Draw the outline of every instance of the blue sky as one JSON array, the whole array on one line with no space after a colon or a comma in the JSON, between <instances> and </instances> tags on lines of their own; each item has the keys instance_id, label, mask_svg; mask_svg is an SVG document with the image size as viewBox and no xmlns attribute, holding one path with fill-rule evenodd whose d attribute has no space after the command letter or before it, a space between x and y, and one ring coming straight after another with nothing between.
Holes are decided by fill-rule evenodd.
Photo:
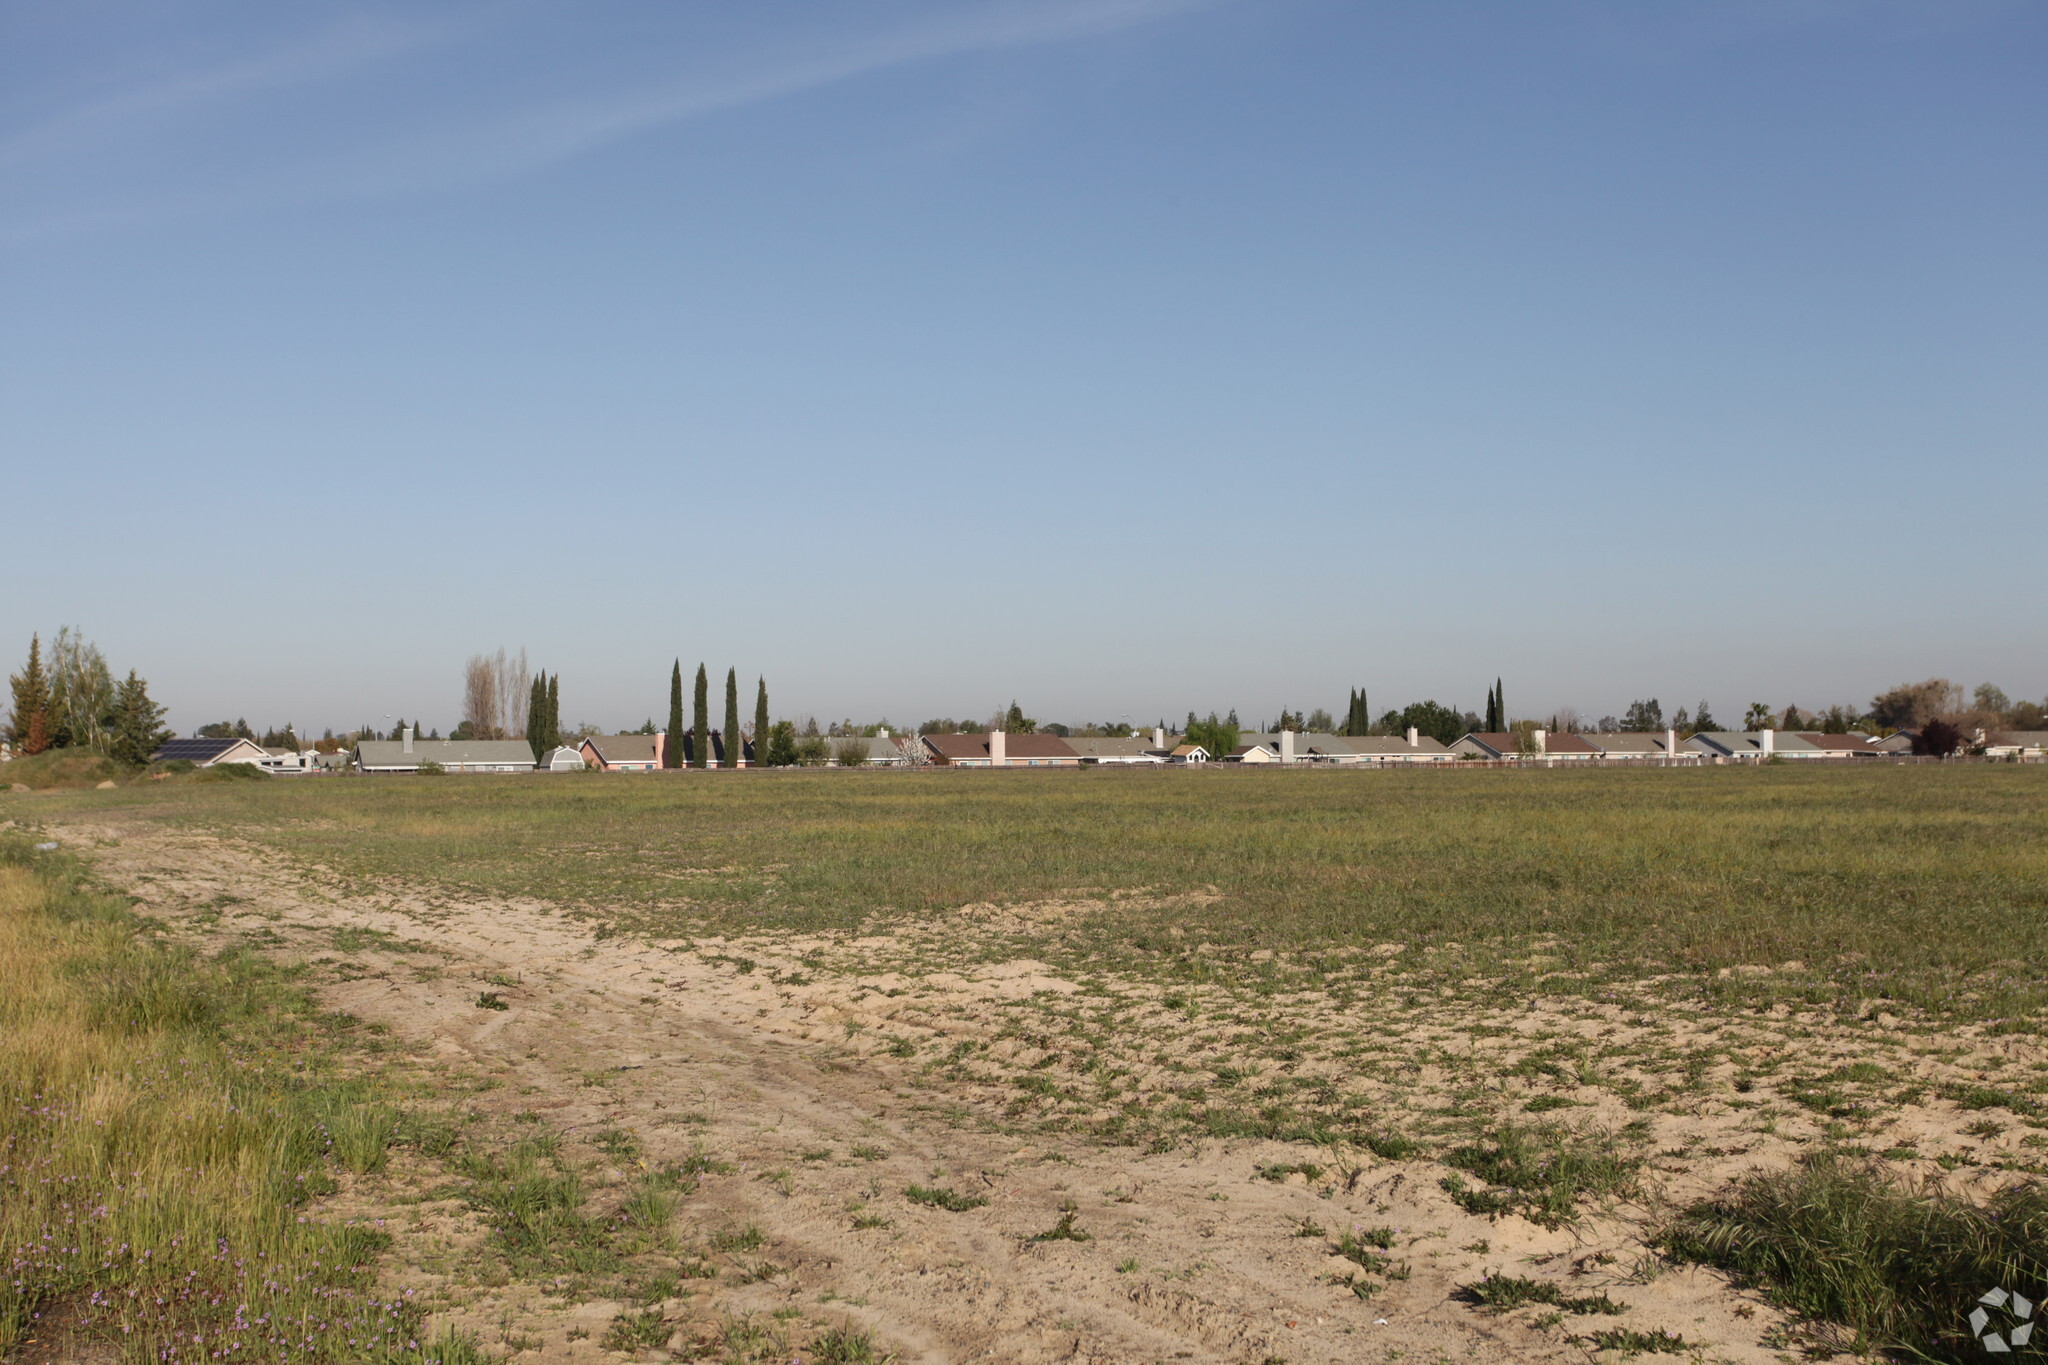
<instances>
[{"instance_id":1,"label":"blue sky","mask_svg":"<svg viewBox=\"0 0 2048 1365\"><path fill-rule=\"evenodd\" d=\"M880 3L75 4L0 9L0 434L7 507L0 637L9 656L68 621L149 677L183 729L222 715L337 729L394 713L453 723L464 657L508 645L563 676L565 718L626 725L663 708L671 658L768 675L779 712L918 721L1007 703L1059 720L1330 706L1364 684L1378 709L1427 696L1475 709L1498 674L1516 711L1618 712L1630 700L1820 706L1932 674L2048 694L2040 509L2048 487L2048 7L2016 1L1380 5L1354 0L885 0Z\"/></svg>"}]
</instances>

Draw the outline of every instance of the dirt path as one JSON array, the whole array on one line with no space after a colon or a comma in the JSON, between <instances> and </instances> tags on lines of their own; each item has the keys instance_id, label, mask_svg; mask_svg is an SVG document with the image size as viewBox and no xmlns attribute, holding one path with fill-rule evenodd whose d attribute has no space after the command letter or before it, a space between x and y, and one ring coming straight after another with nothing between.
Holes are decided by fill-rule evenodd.
<instances>
[{"instance_id":1,"label":"dirt path","mask_svg":"<svg viewBox=\"0 0 2048 1365\"><path fill-rule=\"evenodd\" d=\"M1491 1222L1460 1212L1437 1187L1440 1168L1366 1158L1351 1185L1257 1179L1258 1164L1307 1159L1312 1150L1275 1143L1215 1142L1163 1154L1003 1135L994 1120L870 1040L863 1013L825 993L780 988L718 955L593 934L542 905L477 900L401 887L343 894L229 840L139 825L52 830L138 899L141 911L218 941L254 941L283 956L326 961L325 1000L447 1060L451 1073L502 1081L474 1101L577 1135L615 1128L637 1133L647 1161L676 1160L699 1148L741 1168L707 1180L681 1211L686 1241L717 1227L759 1224L767 1238L758 1255L780 1272L753 1283L701 1288L691 1311L760 1312L800 1306L813 1320L865 1325L904 1362L1273 1362L1586 1360L1572 1332L1615 1327L1681 1332L1702 1360L1773 1361L1758 1339L1773 1315L1701 1271L1629 1282L1641 1231L1624 1217L1551 1232L1512 1216ZM477 1289L454 1318L521 1362L618 1359L597 1344L619 1303L565 1303L514 1283ZM1492 1270L1573 1278L1574 1293L1609 1291L1632 1306L1628 1315L1539 1329L1477 1310L1457 1287ZM1350 1265L1330 1255L1330 1238L1352 1226L1392 1226L1411 1274L1362 1299L1331 1279ZM902 1193L911 1184L945 1186L989 1202L959 1213L912 1204ZM981 989L1046 988L1032 964L991 970ZM1066 1210L1090 1240L1036 1241ZM397 1273L404 1283L431 1286L440 1279L415 1263ZM496 991L508 1009L478 1008L482 990ZM855 1209L888 1225L855 1228Z\"/></svg>"}]
</instances>

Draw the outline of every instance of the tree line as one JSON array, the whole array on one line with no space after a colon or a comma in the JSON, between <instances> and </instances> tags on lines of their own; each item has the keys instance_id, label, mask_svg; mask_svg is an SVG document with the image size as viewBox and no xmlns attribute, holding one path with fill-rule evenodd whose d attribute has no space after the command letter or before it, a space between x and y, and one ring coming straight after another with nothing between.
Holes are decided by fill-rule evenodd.
<instances>
[{"instance_id":1,"label":"tree line","mask_svg":"<svg viewBox=\"0 0 2048 1365\"><path fill-rule=\"evenodd\" d=\"M60 628L46 664L38 632L34 634L24 668L10 675L11 706L5 736L16 752L26 757L67 748L97 753L132 766L142 766L171 733L162 725L165 709L150 698L147 683L132 667L118 683L102 652L73 627Z\"/></svg>"}]
</instances>

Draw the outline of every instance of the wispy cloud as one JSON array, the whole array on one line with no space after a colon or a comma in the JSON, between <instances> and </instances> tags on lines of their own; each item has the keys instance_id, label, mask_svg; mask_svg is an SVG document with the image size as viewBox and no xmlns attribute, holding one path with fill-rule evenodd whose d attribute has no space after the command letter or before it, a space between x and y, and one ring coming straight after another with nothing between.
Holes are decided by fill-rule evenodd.
<instances>
[{"instance_id":1,"label":"wispy cloud","mask_svg":"<svg viewBox=\"0 0 2048 1365\"><path fill-rule=\"evenodd\" d=\"M1154 22L1219 0L1009 0L1005 3L949 8L942 16L886 33L837 40L821 51L756 61L739 70L681 76L600 97L560 100L442 128L403 145L377 149L351 174L329 182L333 190L372 193L421 188L444 180L472 183L534 171L624 138L720 112L789 97L886 70L950 57L1083 40Z\"/></svg>"},{"instance_id":2,"label":"wispy cloud","mask_svg":"<svg viewBox=\"0 0 2048 1365\"><path fill-rule=\"evenodd\" d=\"M269 203L351 200L430 191L518 177L616 141L708 115L790 97L878 72L951 57L1084 40L1123 31L1227 0L986 0L978 5L949 4L883 31L846 31L848 8L828 10L838 27L780 34L775 48L720 65L706 65L702 52L691 52L694 68L649 79L628 90L527 100L485 97L473 107L393 128L390 119L370 120L386 129L313 158L249 168L236 182L196 186L146 202L45 207L40 221L0 227L0 238L16 240L78 230L82 225L246 209ZM167 116L191 109L246 119L287 91L319 81L333 82L452 35L473 40L490 13L471 10L466 35L453 22L431 27L360 18L301 41L69 110L0 141L0 166L119 148L124 141L154 133Z\"/></svg>"},{"instance_id":3,"label":"wispy cloud","mask_svg":"<svg viewBox=\"0 0 2048 1365\"><path fill-rule=\"evenodd\" d=\"M0 168L43 158L74 154L98 141L118 140L126 132L154 127L170 116L275 90L341 79L370 64L413 51L451 35L453 25L400 21L354 14L319 32L278 44L266 50L209 64L65 109L0 138Z\"/></svg>"}]
</instances>

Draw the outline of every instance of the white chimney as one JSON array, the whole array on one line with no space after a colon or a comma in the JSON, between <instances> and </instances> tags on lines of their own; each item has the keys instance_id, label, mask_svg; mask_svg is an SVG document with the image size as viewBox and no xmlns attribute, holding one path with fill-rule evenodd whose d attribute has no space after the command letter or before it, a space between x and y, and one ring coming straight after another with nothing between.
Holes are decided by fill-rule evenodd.
<instances>
[{"instance_id":1,"label":"white chimney","mask_svg":"<svg viewBox=\"0 0 2048 1365\"><path fill-rule=\"evenodd\" d=\"M891 738L891 733L889 729L885 727L878 727L878 737L887 738Z\"/></svg>"},{"instance_id":2,"label":"white chimney","mask_svg":"<svg viewBox=\"0 0 2048 1365\"><path fill-rule=\"evenodd\" d=\"M1665 755L1667 760L1675 759L1677 742L1675 729L1667 729L1665 733Z\"/></svg>"},{"instance_id":3,"label":"white chimney","mask_svg":"<svg viewBox=\"0 0 2048 1365\"><path fill-rule=\"evenodd\" d=\"M1760 732L1759 741L1762 758L1769 759L1775 754L1775 730L1767 728Z\"/></svg>"},{"instance_id":4,"label":"white chimney","mask_svg":"<svg viewBox=\"0 0 2048 1365\"><path fill-rule=\"evenodd\" d=\"M1006 733L998 730L989 733L988 742L990 765L994 767L1007 766L1006 747Z\"/></svg>"},{"instance_id":5,"label":"white chimney","mask_svg":"<svg viewBox=\"0 0 2048 1365\"><path fill-rule=\"evenodd\" d=\"M404 730L402 752L411 755L414 751L414 740L417 727L409 725Z\"/></svg>"},{"instance_id":6,"label":"white chimney","mask_svg":"<svg viewBox=\"0 0 2048 1365\"><path fill-rule=\"evenodd\" d=\"M1547 753L1547 732L1541 728L1532 729L1532 736L1535 752L1539 754Z\"/></svg>"},{"instance_id":7,"label":"white chimney","mask_svg":"<svg viewBox=\"0 0 2048 1365\"><path fill-rule=\"evenodd\" d=\"M1406 729L1406 741L1409 747L1414 748L1419 747L1419 728L1411 726Z\"/></svg>"},{"instance_id":8,"label":"white chimney","mask_svg":"<svg viewBox=\"0 0 2048 1365\"><path fill-rule=\"evenodd\" d=\"M1154 749L1165 749L1165 732L1163 728L1155 727L1152 732L1153 742Z\"/></svg>"},{"instance_id":9,"label":"white chimney","mask_svg":"<svg viewBox=\"0 0 2048 1365\"><path fill-rule=\"evenodd\" d=\"M665 767L666 730L656 732L654 737L655 747L655 764L658 769Z\"/></svg>"},{"instance_id":10,"label":"white chimney","mask_svg":"<svg viewBox=\"0 0 2048 1365\"><path fill-rule=\"evenodd\" d=\"M1280 761L1284 764L1291 764L1295 762L1295 733L1291 730L1282 730L1279 735L1280 751Z\"/></svg>"}]
</instances>

